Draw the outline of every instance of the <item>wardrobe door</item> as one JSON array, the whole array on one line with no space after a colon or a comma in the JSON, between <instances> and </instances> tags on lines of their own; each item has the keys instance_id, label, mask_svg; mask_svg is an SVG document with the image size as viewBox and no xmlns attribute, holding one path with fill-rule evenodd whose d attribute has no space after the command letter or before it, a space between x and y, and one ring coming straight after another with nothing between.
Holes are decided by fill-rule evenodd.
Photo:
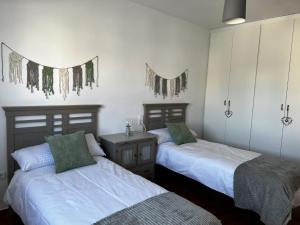
<instances>
[{"instance_id":1,"label":"wardrobe door","mask_svg":"<svg viewBox=\"0 0 300 225\"><path fill-rule=\"evenodd\" d=\"M233 114L228 118L226 122L225 143L229 145L245 149L249 149L250 132L251 128L251 122L253 103L254 92L257 62L260 33L260 25L254 24L255 25L250 25L239 27L234 30L232 54L231 70L230 75L229 95L228 99L230 102L230 110Z\"/></svg>"},{"instance_id":2,"label":"wardrobe door","mask_svg":"<svg viewBox=\"0 0 300 225\"><path fill-rule=\"evenodd\" d=\"M226 118L224 114L225 109L224 102L228 96L228 87L230 68L232 41L233 33L231 29L227 30L218 31L211 33L210 48L208 70L207 84L206 97L205 107L204 128L204 135L205 139L212 141L219 142L224 142L225 124Z\"/></svg>"},{"instance_id":3,"label":"wardrobe door","mask_svg":"<svg viewBox=\"0 0 300 225\"><path fill-rule=\"evenodd\" d=\"M258 71L256 83L255 99L253 112L253 116L250 147L252 150L266 154L270 154L279 156L282 137L282 131L283 125L281 121L283 114L281 110L281 106L285 101L285 96L287 85L289 66L289 62L291 46L293 25L293 20L285 19L284 20L262 24L262 28L258 66Z\"/></svg>"},{"instance_id":4,"label":"wardrobe door","mask_svg":"<svg viewBox=\"0 0 300 225\"><path fill-rule=\"evenodd\" d=\"M285 110L289 104L289 114L288 116L292 118L293 122L289 125L284 127L284 132L282 144L282 157L295 160L299 162L300 160L300 19L296 19L295 22L294 37L292 51L291 59L289 80L287 96L287 102Z\"/></svg>"}]
</instances>

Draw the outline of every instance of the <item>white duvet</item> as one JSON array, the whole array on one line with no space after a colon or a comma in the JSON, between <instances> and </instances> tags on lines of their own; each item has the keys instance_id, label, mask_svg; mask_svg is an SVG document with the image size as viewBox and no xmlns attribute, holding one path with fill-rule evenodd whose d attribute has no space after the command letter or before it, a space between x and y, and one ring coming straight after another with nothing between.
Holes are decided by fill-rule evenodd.
<instances>
[{"instance_id":1,"label":"white duvet","mask_svg":"<svg viewBox=\"0 0 300 225\"><path fill-rule=\"evenodd\" d=\"M179 146L172 142L167 142L159 145L156 162L161 165L171 170L193 179L211 188L227 195L233 198L233 178L235 170L240 164L260 156L260 154L235 148L220 144L197 139L197 143L192 143L184 144Z\"/></svg>"},{"instance_id":2,"label":"white duvet","mask_svg":"<svg viewBox=\"0 0 300 225\"><path fill-rule=\"evenodd\" d=\"M166 190L151 182L126 170L112 162L102 157L96 157L97 164L80 168L57 174L55 172L54 166L37 169L27 172L17 171L14 176L8 188L5 198L7 202L20 216L26 225L90 225L111 214L149 198L166 192Z\"/></svg>"}]
</instances>

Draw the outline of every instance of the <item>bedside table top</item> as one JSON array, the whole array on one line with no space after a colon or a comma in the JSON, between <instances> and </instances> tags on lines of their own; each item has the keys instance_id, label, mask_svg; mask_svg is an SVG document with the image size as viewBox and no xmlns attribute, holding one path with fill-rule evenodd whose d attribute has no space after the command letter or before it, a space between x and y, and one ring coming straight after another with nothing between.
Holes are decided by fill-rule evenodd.
<instances>
[{"instance_id":1,"label":"bedside table top","mask_svg":"<svg viewBox=\"0 0 300 225\"><path fill-rule=\"evenodd\" d=\"M132 135L128 137L125 133L118 133L106 135L100 136L100 139L103 139L110 142L115 144L117 143L128 142L135 141L152 138L157 138L156 136L147 132L132 132Z\"/></svg>"}]
</instances>

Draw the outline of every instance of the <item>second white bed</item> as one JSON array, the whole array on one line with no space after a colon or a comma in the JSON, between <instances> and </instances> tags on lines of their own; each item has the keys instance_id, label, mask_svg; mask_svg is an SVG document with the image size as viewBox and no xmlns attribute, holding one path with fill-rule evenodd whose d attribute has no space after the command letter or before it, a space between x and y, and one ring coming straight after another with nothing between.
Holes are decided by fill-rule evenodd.
<instances>
[{"instance_id":1,"label":"second white bed","mask_svg":"<svg viewBox=\"0 0 300 225\"><path fill-rule=\"evenodd\" d=\"M251 160L261 155L261 154L254 152L231 147L226 145L206 141L197 138L197 142L185 144L179 146L172 142L168 142L159 144L156 163L165 167L175 172L195 180L209 187L230 197L234 198L233 182L234 184L234 173L237 167L244 162ZM294 196L293 203L294 207L300 206L300 187Z\"/></svg>"},{"instance_id":2,"label":"second white bed","mask_svg":"<svg viewBox=\"0 0 300 225\"><path fill-rule=\"evenodd\" d=\"M192 143L184 144L179 146L172 142L167 142L159 145L158 150L157 158L156 160L157 164L161 165L173 171L188 177L197 181L213 189L232 197L234 196L233 187L233 178L235 170L240 164L260 156L260 154L235 148L220 144L197 139L197 143Z\"/></svg>"}]
</instances>

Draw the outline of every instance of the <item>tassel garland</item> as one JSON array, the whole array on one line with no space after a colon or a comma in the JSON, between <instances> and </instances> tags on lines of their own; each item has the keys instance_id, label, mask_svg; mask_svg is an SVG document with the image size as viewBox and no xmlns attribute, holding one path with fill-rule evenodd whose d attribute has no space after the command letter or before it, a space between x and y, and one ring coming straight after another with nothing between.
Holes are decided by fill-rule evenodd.
<instances>
[{"instance_id":1,"label":"tassel garland","mask_svg":"<svg viewBox=\"0 0 300 225\"><path fill-rule=\"evenodd\" d=\"M168 79L164 78L157 74L154 70L150 68L150 67L146 62L146 80L145 85L149 87L153 91L155 96L157 97L157 95L162 95L162 96L165 100L169 95L171 98L175 96L179 96L180 92L185 91L187 88L188 70L186 70L180 75L179 76L172 79Z\"/></svg>"},{"instance_id":2,"label":"tassel garland","mask_svg":"<svg viewBox=\"0 0 300 225\"><path fill-rule=\"evenodd\" d=\"M37 63L16 52L16 51L1 41L1 63L2 81L5 82L4 71L4 51L3 46L10 50L9 57L9 82L17 84L18 83L23 83L23 78L22 67L23 59L28 60L27 67L27 88L33 93L35 88L39 90L39 79L40 74L39 69L40 65L42 68L42 72L41 76L42 84L42 89L47 99L50 95L54 95L54 82L55 77L54 74L54 70L58 70L59 88L59 92L62 96L65 101L69 93L69 84L70 80L69 75L69 69L73 69L73 90L76 91L77 95L80 95L80 92L83 87L83 77L82 66L85 66L85 86L90 86L91 90L95 81L98 88L99 84L99 60L98 56L96 56L90 60L82 64L76 66L59 68L55 67L51 67ZM95 80L95 71L97 76Z\"/></svg>"}]
</instances>

